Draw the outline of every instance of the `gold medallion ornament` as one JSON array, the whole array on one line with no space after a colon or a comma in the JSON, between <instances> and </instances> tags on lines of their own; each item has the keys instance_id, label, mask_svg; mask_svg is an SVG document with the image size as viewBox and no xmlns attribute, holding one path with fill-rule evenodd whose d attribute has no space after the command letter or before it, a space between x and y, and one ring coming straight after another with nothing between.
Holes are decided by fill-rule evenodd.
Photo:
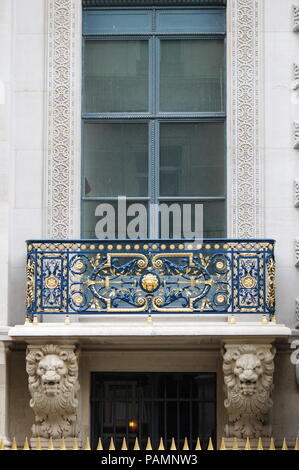
<instances>
[{"instance_id":1,"label":"gold medallion ornament","mask_svg":"<svg viewBox=\"0 0 299 470\"><path fill-rule=\"evenodd\" d=\"M251 289L256 286L257 281L256 280L256 279L249 275L248 275L243 278L242 278L240 282L241 282L242 287L246 288L247 289Z\"/></svg>"},{"instance_id":2,"label":"gold medallion ornament","mask_svg":"<svg viewBox=\"0 0 299 470\"><path fill-rule=\"evenodd\" d=\"M153 274L149 273L144 276L143 277L141 283L143 289L148 292L152 292L157 289L158 285L159 285L159 281L157 276Z\"/></svg>"},{"instance_id":3,"label":"gold medallion ornament","mask_svg":"<svg viewBox=\"0 0 299 470\"><path fill-rule=\"evenodd\" d=\"M218 294L216 298L216 299L219 304L223 304L224 303L226 299L225 295L222 294Z\"/></svg>"},{"instance_id":4,"label":"gold medallion ornament","mask_svg":"<svg viewBox=\"0 0 299 470\"><path fill-rule=\"evenodd\" d=\"M223 261L218 261L216 264L216 268L219 270L223 270L225 267L225 265Z\"/></svg>"},{"instance_id":5,"label":"gold medallion ornament","mask_svg":"<svg viewBox=\"0 0 299 470\"><path fill-rule=\"evenodd\" d=\"M74 265L75 270L77 271L81 271L84 267L84 263L82 261L78 260Z\"/></svg>"},{"instance_id":6,"label":"gold medallion ornament","mask_svg":"<svg viewBox=\"0 0 299 470\"><path fill-rule=\"evenodd\" d=\"M59 283L58 279L54 276L49 276L51 277L46 278L45 283L46 287L51 290L57 288Z\"/></svg>"},{"instance_id":7,"label":"gold medallion ornament","mask_svg":"<svg viewBox=\"0 0 299 470\"><path fill-rule=\"evenodd\" d=\"M76 294L73 298L73 300L74 304L78 306L82 304L83 300L83 296L80 294Z\"/></svg>"}]
</instances>

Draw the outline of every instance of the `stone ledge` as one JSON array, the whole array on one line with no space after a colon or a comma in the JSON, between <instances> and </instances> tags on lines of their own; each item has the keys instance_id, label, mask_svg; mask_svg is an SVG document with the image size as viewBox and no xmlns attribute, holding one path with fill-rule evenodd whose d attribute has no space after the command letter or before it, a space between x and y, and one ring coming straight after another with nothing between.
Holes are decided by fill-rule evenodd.
<instances>
[{"instance_id":1,"label":"stone ledge","mask_svg":"<svg viewBox=\"0 0 299 470\"><path fill-rule=\"evenodd\" d=\"M74 340L87 339L94 340L112 337L117 338L126 337L130 338L139 337L146 337L150 338L159 337L168 337L213 338L232 340L254 338L260 341L264 338L267 342L271 342L277 338L289 338L291 334L291 329L281 324L272 324L274 323L263 324L260 322L246 322L231 324L224 322L198 322L193 317L192 321L184 323L174 319L170 322L159 319L153 316L152 323L148 323L146 316L141 319L123 319L122 321L103 318L101 322L84 324L80 323L62 324L64 323L48 323L17 325L9 329L8 334L12 340L21 340L26 341L39 339L52 341L54 338Z\"/></svg>"}]
</instances>

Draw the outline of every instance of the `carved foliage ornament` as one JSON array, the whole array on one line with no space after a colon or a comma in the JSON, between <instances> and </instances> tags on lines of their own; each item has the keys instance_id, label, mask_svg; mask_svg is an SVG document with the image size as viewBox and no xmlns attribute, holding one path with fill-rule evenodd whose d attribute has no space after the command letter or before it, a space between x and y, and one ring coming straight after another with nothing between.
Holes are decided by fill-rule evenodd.
<instances>
[{"instance_id":1,"label":"carved foliage ornament","mask_svg":"<svg viewBox=\"0 0 299 470\"><path fill-rule=\"evenodd\" d=\"M292 86L293 90L297 90L299 87L299 67L295 62L293 65L293 82Z\"/></svg>"},{"instance_id":2,"label":"carved foliage ornament","mask_svg":"<svg viewBox=\"0 0 299 470\"><path fill-rule=\"evenodd\" d=\"M299 122L297 121L296 120L293 124L294 142L294 146L293 144L294 149L299 149Z\"/></svg>"},{"instance_id":3,"label":"carved foliage ornament","mask_svg":"<svg viewBox=\"0 0 299 470\"><path fill-rule=\"evenodd\" d=\"M272 433L270 427L266 425L267 417L268 412L272 406L271 394L273 387L274 358L275 352L270 345L225 345L226 351L223 356L223 367L226 397L224 403L225 407L228 412L228 419L229 423L226 427L226 433L228 437L247 438L256 438L262 436L268 436Z\"/></svg>"},{"instance_id":4,"label":"carved foliage ornament","mask_svg":"<svg viewBox=\"0 0 299 470\"><path fill-rule=\"evenodd\" d=\"M29 376L29 390L31 395L30 406L33 410L35 415L35 423L32 427L32 431L33 437L38 437L58 439L64 437L76 437L78 433L77 423L76 425L78 404L77 393L79 388L78 379L78 368L77 355L74 350L75 346L64 346L50 344L38 346L28 346L26 360L26 369Z\"/></svg>"},{"instance_id":5,"label":"carved foliage ornament","mask_svg":"<svg viewBox=\"0 0 299 470\"><path fill-rule=\"evenodd\" d=\"M299 267L299 238L296 238L295 241L295 266L298 267Z\"/></svg>"},{"instance_id":6,"label":"carved foliage ornament","mask_svg":"<svg viewBox=\"0 0 299 470\"><path fill-rule=\"evenodd\" d=\"M292 6L293 16L293 30L294 32L298 32L299 30L299 5L294 5Z\"/></svg>"},{"instance_id":7,"label":"carved foliage ornament","mask_svg":"<svg viewBox=\"0 0 299 470\"><path fill-rule=\"evenodd\" d=\"M46 196L47 210L46 229L48 238L66 238L72 235L74 196L74 147L75 83L74 70L75 62L80 56L79 52L74 52L75 45L74 40L76 19L75 17L76 3L81 3L74 0L48 0L48 62L47 129L47 178L48 182ZM78 102L81 96L77 96Z\"/></svg>"},{"instance_id":8,"label":"carved foliage ornament","mask_svg":"<svg viewBox=\"0 0 299 470\"><path fill-rule=\"evenodd\" d=\"M231 16L231 43L229 48L231 52L231 94L230 99L231 121L228 125L231 129L231 179L232 192L231 196L232 212L232 236L243 238L255 238L263 235L263 192L261 154L262 144L261 140L263 127L261 110L262 102L260 94L261 87L262 49L262 37L263 3L259 0L230 0L228 7L228 12Z\"/></svg>"}]
</instances>

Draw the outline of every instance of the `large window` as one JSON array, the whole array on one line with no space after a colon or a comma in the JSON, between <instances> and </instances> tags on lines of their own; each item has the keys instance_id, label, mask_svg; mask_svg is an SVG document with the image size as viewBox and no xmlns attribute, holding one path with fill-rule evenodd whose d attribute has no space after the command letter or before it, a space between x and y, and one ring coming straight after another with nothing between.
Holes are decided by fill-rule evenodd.
<instances>
[{"instance_id":1,"label":"large window","mask_svg":"<svg viewBox=\"0 0 299 470\"><path fill-rule=\"evenodd\" d=\"M161 236L159 211L150 211L149 206L153 207L162 203L169 205L176 203L181 207L186 203L203 204L204 237L225 237L225 108L225 10L221 8L193 7L188 9L147 7L146 9L128 8L96 8L84 10L83 33L83 93L82 112L83 128L82 201L82 238L95 238L95 227L98 220L96 208L102 203L112 203L117 215L117 196L127 196L127 206L137 202L144 205L148 212L148 236L155 238Z\"/></svg>"}]
</instances>

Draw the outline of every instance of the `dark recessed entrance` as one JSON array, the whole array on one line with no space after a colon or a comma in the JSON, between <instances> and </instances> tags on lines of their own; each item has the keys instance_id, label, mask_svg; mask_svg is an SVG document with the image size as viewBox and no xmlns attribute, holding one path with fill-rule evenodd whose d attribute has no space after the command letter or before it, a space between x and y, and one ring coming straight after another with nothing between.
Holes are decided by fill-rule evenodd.
<instances>
[{"instance_id":1,"label":"dark recessed entrance","mask_svg":"<svg viewBox=\"0 0 299 470\"><path fill-rule=\"evenodd\" d=\"M92 446L96 447L99 437L101 437L105 450L109 445L110 438L113 437L118 450L124 436L131 449L137 436L141 447L145 448L148 436L151 437L153 448L157 449L160 437L163 437L165 445L169 448L173 436L181 449L183 445L184 438L187 437L190 445L194 448L197 436L205 446L210 436L215 441L216 433L216 374L211 373L106 373L95 372L91 374L91 432Z\"/></svg>"}]
</instances>

